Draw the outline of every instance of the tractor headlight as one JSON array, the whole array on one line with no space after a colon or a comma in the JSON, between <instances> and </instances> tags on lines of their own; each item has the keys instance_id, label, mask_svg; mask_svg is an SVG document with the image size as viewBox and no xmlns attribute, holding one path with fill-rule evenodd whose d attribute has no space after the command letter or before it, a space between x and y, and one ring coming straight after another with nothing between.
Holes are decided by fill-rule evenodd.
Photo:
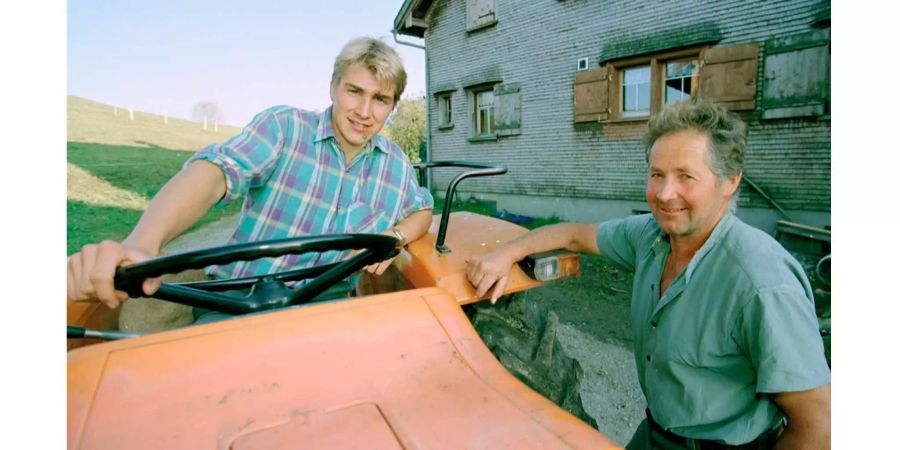
<instances>
[{"instance_id":1,"label":"tractor headlight","mask_svg":"<svg viewBox=\"0 0 900 450\"><path fill-rule=\"evenodd\" d=\"M553 251L533 254L520 261L520 266L530 277L540 281L550 281L573 276L579 275L580 271L580 255L562 250L555 250Z\"/></svg>"}]
</instances>

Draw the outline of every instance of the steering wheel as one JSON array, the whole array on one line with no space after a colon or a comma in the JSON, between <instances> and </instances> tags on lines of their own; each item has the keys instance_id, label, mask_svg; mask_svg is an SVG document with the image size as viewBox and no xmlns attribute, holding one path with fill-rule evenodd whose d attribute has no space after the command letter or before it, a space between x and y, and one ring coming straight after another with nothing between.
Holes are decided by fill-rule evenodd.
<instances>
[{"instance_id":1,"label":"steering wheel","mask_svg":"<svg viewBox=\"0 0 900 450\"><path fill-rule=\"evenodd\" d=\"M367 265L387 259L397 254L399 241L391 236L376 234L340 234L335 235L303 237L238 244L198 250L155 258L117 270L114 282L117 289L125 291L131 298L144 296L141 285L145 279L192 269L199 269L210 265L252 260L289 254L321 253L329 251L363 250L353 257L336 263L267 275L223 280L182 283L164 283L152 297L195 307L231 314L245 314L307 303L334 284ZM285 282L309 279L307 282L291 287Z\"/></svg>"}]
</instances>

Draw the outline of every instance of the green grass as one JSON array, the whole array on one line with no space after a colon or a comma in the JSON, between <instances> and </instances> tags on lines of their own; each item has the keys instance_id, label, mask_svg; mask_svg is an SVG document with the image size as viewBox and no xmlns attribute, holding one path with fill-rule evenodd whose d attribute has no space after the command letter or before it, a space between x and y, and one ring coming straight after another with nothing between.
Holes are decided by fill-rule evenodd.
<instances>
[{"instance_id":1,"label":"green grass","mask_svg":"<svg viewBox=\"0 0 900 450\"><path fill-rule=\"evenodd\" d=\"M67 185L67 254L76 253L83 245L109 239L122 241L136 224L145 206L169 178L176 174L194 151L209 143L220 141L238 131L232 127L220 127L220 133L206 132L197 124L170 118L168 125L158 116L135 112L135 121L128 120L126 111L120 110L113 116L112 107L76 97L69 97L67 159L69 165ZM241 205L237 202L226 208L210 210L193 228L200 226L238 212Z\"/></svg>"},{"instance_id":2,"label":"green grass","mask_svg":"<svg viewBox=\"0 0 900 450\"><path fill-rule=\"evenodd\" d=\"M144 148L81 143L69 143L67 154L68 162L115 188L130 192L150 200L170 177L179 171L182 165L194 152L176 151L155 147ZM105 189L85 194L88 201L69 198L67 202L67 255L79 250L83 245L107 239L123 240L136 224L142 213L141 209L117 206L115 201L107 201ZM192 229L238 212L240 207L238 201L225 208L210 210Z\"/></svg>"},{"instance_id":3,"label":"green grass","mask_svg":"<svg viewBox=\"0 0 900 450\"><path fill-rule=\"evenodd\" d=\"M67 146L67 161L118 188L130 191L136 194L151 198L167 180L180 170L182 165L194 152L164 149L159 147L136 147L70 142Z\"/></svg>"}]
</instances>

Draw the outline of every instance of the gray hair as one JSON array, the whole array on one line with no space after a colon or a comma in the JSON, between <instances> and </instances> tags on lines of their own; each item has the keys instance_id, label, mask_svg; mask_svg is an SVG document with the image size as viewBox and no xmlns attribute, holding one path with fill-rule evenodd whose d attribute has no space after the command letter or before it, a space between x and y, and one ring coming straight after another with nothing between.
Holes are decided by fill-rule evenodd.
<instances>
[{"instance_id":1,"label":"gray hair","mask_svg":"<svg viewBox=\"0 0 900 450\"><path fill-rule=\"evenodd\" d=\"M358 64L362 65L371 71L380 84L392 86L395 90L394 95L394 106L396 106L406 86L407 75L400 57L398 53L388 45L380 40L368 37L361 37L350 40L341 50L335 60L331 83L331 88L335 89L350 66Z\"/></svg>"},{"instance_id":2,"label":"gray hair","mask_svg":"<svg viewBox=\"0 0 900 450\"><path fill-rule=\"evenodd\" d=\"M707 153L707 162L720 183L742 173L747 143L747 128L745 122L722 106L704 99L691 99L666 105L661 112L650 119L643 141L647 160L649 162L651 149L659 138L670 133L685 130L696 130L704 133L709 137L710 147ZM731 200L731 208L734 209L738 194L736 190Z\"/></svg>"}]
</instances>

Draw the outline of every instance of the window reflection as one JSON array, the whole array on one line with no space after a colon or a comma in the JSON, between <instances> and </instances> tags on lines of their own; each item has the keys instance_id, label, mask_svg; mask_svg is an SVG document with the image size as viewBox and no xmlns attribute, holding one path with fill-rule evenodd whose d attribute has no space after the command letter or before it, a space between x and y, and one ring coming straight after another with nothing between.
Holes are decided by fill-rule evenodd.
<instances>
[{"instance_id":1,"label":"window reflection","mask_svg":"<svg viewBox=\"0 0 900 450\"><path fill-rule=\"evenodd\" d=\"M676 61L670 62L665 65L665 102L666 104L683 100L690 98L697 85L698 69L698 65L696 60L690 60L686 61Z\"/></svg>"}]
</instances>

